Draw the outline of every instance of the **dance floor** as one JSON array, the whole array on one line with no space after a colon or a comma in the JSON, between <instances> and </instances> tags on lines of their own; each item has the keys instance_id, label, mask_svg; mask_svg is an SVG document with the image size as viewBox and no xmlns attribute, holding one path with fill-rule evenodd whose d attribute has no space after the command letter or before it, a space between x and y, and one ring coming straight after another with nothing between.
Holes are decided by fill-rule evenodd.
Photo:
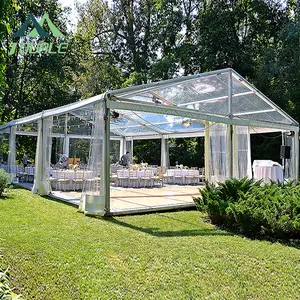
<instances>
[{"instance_id":1,"label":"dance floor","mask_svg":"<svg viewBox=\"0 0 300 300\"><path fill-rule=\"evenodd\" d=\"M132 213L167 210L181 208L195 207L192 197L196 197L199 196L199 189L204 187L204 184L196 186L180 186L168 185L163 187L147 188L131 188L111 187L111 210L112 214L117 215L127 213ZM78 206L79 204L81 194L80 192L68 191L64 192L60 191L53 191L51 197L55 198L68 203ZM19 184L26 188L30 188L29 184L25 185Z\"/></svg>"}]
</instances>

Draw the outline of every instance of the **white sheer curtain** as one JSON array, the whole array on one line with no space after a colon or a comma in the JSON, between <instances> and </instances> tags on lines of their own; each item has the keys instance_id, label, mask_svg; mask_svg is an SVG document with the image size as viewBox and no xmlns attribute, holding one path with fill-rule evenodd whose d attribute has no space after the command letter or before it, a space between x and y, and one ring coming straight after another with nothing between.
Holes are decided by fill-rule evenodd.
<instances>
[{"instance_id":1,"label":"white sheer curtain","mask_svg":"<svg viewBox=\"0 0 300 300\"><path fill-rule=\"evenodd\" d=\"M232 165L232 177L240 179L247 176L252 179L251 161L250 140L250 135L249 128L245 126L232 126L232 146L230 139L231 136L230 129L226 124L216 124L210 123L207 129L209 132L209 146L210 150L209 161L209 181L215 183L224 181L231 176L231 163ZM232 152L232 158L231 155L231 150Z\"/></svg>"},{"instance_id":2,"label":"white sheer curtain","mask_svg":"<svg viewBox=\"0 0 300 300\"><path fill-rule=\"evenodd\" d=\"M210 127L207 129L209 130L210 146L209 168L210 182L220 182L225 181L227 172L226 171L226 163L227 141L227 125L223 124L214 124L210 123Z\"/></svg>"},{"instance_id":3,"label":"white sheer curtain","mask_svg":"<svg viewBox=\"0 0 300 300\"><path fill-rule=\"evenodd\" d=\"M105 206L105 185L104 162L104 143L105 137L104 133L105 129L104 116L104 112L103 103L95 104L93 112L94 118L93 123L91 143L88 165L86 171L84 185L79 207L79 211L83 212L87 214L92 214L103 215Z\"/></svg>"},{"instance_id":4,"label":"white sheer curtain","mask_svg":"<svg viewBox=\"0 0 300 300\"><path fill-rule=\"evenodd\" d=\"M49 181L50 165L52 142L52 130L53 120L51 116L42 120L42 119L38 121L38 134L36 151L35 164L35 175L34 184L32 189L33 193L37 193L41 195L48 195L51 191L50 183Z\"/></svg>"},{"instance_id":5,"label":"white sheer curtain","mask_svg":"<svg viewBox=\"0 0 300 300\"><path fill-rule=\"evenodd\" d=\"M52 135L53 117L51 117L43 119L43 154L44 152L43 161L43 168L42 172L43 179L43 183L45 190L45 194L49 194L51 191L51 185L49 180L50 174L51 153L52 147Z\"/></svg>"},{"instance_id":6,"label":"white sheer curtain","mask_svg":"<svg viewBox=\"0 0 300 300\"><path fill-rule=\"evenodd\" d=\"M169 153L168 138L163 137L161 140L161 166L167 168L170 166L169 159Z\"/></svg>"},{"instance_id":7,"label":"white sheer curtain","mask_svg":"<svg viewBox=\"0 0 300 300\"><path fill-rule=\"evenodd\" d=\"M13 178L15 176L17 172L16 167L16 126L12 126L10 129L9 142L8 162L8 173L9 173L13 174Z\"/></svg>"},{"instance_id":8,"label":"white sheer curtain","mask_svg":"<svg viewBox=\"0 0 300 300\"><path fill-rule=\"evenodd\" d=\"M233 126L233 177L240 179L245 177L252 178L251 161L250 135L249 128L245 126Z\"/></svg>"}]
</instances>

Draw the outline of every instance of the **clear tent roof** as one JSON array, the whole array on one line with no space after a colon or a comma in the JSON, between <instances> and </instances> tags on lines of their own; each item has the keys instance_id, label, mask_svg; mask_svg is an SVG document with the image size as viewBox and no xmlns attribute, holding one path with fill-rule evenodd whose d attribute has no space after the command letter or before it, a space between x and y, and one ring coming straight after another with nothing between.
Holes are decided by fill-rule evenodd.
<instances>
[{"instance_id":1,"label":"clear tent roof","mask_svg":"<svg viewBox=\"0 0 300 300\"><path fill-rule=\"evenodd\" d=\"M160 106L161 110L170 113L170 108L176 108L176 112L179 110L185 111L185 115L189 115L186 111L192 111L197 118L191 120L191 124L198 121L199 123L193 127L185 127L184 131L189 132L193 130L203 130L203 120L208 120L223 123L271 128L279 128L298 127L298 123L294 120L254 87L232 69L227 69L185 77L180 79L165 81L158 83L154 83L147 86L141 86L134 88L129 88L126 90L112 91L112 95L116 96L116 101L121 101L131 103L134 107L134 103ZM169 125L162 128L167 130L173 128L173 123L169 123ZM150 117L146 117L150 124L155 121ZM228 97L229 93L231 93L232 97ZM112 105L112 107L118 107L118 105ZM140 109L136 106L132 109ZM124 107L124 105L119 105L119 107ZM176 115L182 115L180 112Z\"/></svg>"},{"instance_id":2,"label":"clear tent roof","mask_svg":"<svg viewBox=\"0 0 300 300\"><path fill-rule=\"evenodd\" d=\"M38 114L10 122L4 126L0 126L0 131L14 125L32 122L42 117L57 116L68 113L73 116L72 123L74 127L80 129L80 122L92 123L93 104L105 100L109 108L119 113L119 118L111 118L111 136L143 136L177 134L195 134L204 131L206 121L257 127L282 129L283 130L298 130L299 124L247 81L232 69L225 69L216 71L189 76L111 91L97 96L58 108L45 111ZM85 134L90 131L81 131Z\"/></svg>"}]
</instances>

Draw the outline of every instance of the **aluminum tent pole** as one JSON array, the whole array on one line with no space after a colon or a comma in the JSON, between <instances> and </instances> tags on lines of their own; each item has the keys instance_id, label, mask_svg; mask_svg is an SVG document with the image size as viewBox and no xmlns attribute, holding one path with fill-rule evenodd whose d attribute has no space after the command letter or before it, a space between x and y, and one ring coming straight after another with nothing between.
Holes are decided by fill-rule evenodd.
<instances>
[{"instance_id":1,"label":"aluminum tent pole","mask_svg":"<svg viewBox=\"0 0 300 300\"><path fill-rule=\"evenodd\" d=\"M288 173L290 172L286 172L286 163L285 165L286 160L284 156L282 158L283 173L283 177L286 178L288 177L287 174ZM286 144L286 132L282 131L282 146L285 146Z\"/></svg>"},{"instance_id":2,"label":"aluminum tent pole","mask_svg":"<svg viewBox=\"0 0 300 300\"><path fill-rule=\"evenodd\" d=\"M252 178L252 173L251 156L251 144L250 129L251 128L247 127L247 174L248 178Z\"/></svg>"},{"instance_id":3,"label":"aluminum tent pole","mask_svg":"<svg viewBox=\"0 0 300 300\"><path fill-rule=\"evenodd\" d=\"M126 142L125 138L121 138L123 139L120 139L120 147L119 156L119 160L120 160L122 156L126 151Z\"/></svg>"},{"instance_id":4,"label":"aluminum tent pole","mask_svg":"<svg viewBox=\"0 0 300 300\"><path fill-rule=\"evenodd\" d=\"M239 175L238 162L237 164L238 160L239 154L238 156L239 146L239 142L237 136L237 128L234 124L232 127L232 152L233 162L233 166L232 170L233 170L232 176L235 178L239 178L240 173Z\"/></svg>"},{"instance_id":5,"label":"aluminum tent pole","mask_svg":"<svg viewBox=\"0 0 300 300\"><path fill-rule=\"evenodd\" d=\"M12 126L10 127L9 142L8 161L8 171L11 175L12 173L14 178L17 174L16 159L16 127L18 126Z\"/></svg>"},{"instance_id":6,"label":"aluminum tent pole","mask_svg":"<svg viewBox=\"0 0 300 300\"><path fill-rule=\"evenodd\" d=\"M109 216L111 212L110 209L110 110L107 106L107 102L108 100L106 96L105 98L105 109L104 120L105 126L104 135L104 166L105 186L105 201L104 214L105 216Z\"/></svg>"},{"instance_id":7,"label":"aluminum tent pole","mask_svg":"<svg viewBox=\"0 0 300 300\"><path fill-rule=\"evenodd\" d=\"M64 146L63 153L67 155L68 157L69 155L69 145L68 128L68 113L66 113L65 116L65 120L64 137Z\"/></svg>"},{"instance_id":8,"label":"aluminum tent pole","mask_svg":"<svg viewBox=\"0 0 300 300\"><path fill-rule=\"evenodd\" d=\"M165 140L164 136L162 136L161 141L161 165L162 167L166 167L166 153Z\"/></svg>"},{"instance_id":9,"label":"aluminum tent pole","mask_svg":"<svg viewBox=\"0 0 300 300\"><path fill-rule=\"evenodd\" d=\"M233 176L233 168L234 170L233 164L238 164L238 162L237 161L233 162L233 129L231 124L227 124L227 137L226 142L227 140L226 153L226 177L232 178ZM233 71L229 70L228 77L228 115L231 120L232 117L232 72Z\"/></svg>"},{"instance_id":10,"label":"aluminum tent pole","mask_svg":"<svg viewBox=\"0 0 300 300\"><path fill-rule=\"evenodd\" d=\"M293 178L295 181L297 183L299 179L299 131L295 131L294 138L294 147L293 151L294 157L294 161L293 172L294 170Z\"/></svg>"},{"instance_id":11,"label":"aluminum tent pole","mask_svg":"<svg viewBox=\"0 0 300 300\"><path fill-rule=\"evenodd\" d=\"M205 121L205 147L204 151L205 157L205 180L209 182L210 180L210 156L211 158L210 151L210 136L209 121Z\"/></svg>"}]
</instances>

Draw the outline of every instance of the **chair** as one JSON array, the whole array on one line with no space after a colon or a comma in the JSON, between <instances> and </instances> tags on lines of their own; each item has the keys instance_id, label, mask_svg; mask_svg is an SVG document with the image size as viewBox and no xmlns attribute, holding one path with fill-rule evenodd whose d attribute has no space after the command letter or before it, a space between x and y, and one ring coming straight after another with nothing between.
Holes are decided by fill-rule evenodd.
<instances>
[{"instance_id":1,"label":"chair","mask_svg":"<svg viewBox=\"0 0 300 300\"><path fill-rule=\"evenodd\" d=\"M63 170L61 171L57 171L57 183L59 190L62 190L62 185L64 188L64 192L66 189L66 185L69 185L70 184L70 180L67 175L66 173L67 172Z\"/></svg>"},{"instance_id":2,"label":"chair","mask_svg":"<svg viewBox=\"0 0 300 300\"><path fill-rule=\"evenodd\" d=\"M51 187L51 189L56 190L57 190L57 180L58 180L57 176L57 172L56 170L52 170L52 172L50 174L49 180Z\"/></svg>"},{"instance_id":3,"label":"chair","mask_svg":"<svg viewBox=\"0 0 300 300\"><path fill-rule=\"evenodd\" d=\"M201 168L199 171L199 178L201 182L204 182L205 180L205 168Z\"/></svg>"},{"instance_id":4,"label":"chair","mask_svg":"<svg viewBox=\"0 0 300 300\"><path fill-rule=\"evenodd\" d=\"M157 174L151 177L153 181L153 182L155 186L155 182L160 183L163 188L164 178L164 174L163 167L158 167L156 173Z\"/></svg>"},{"instance_id":5,"label":"chair","mask_svg":"<svg viewBox=\"0 0 300 300\"><path fill-rule=\"evenodd\" d=\"M129 170L129 180L130 184L132 182L132 186L131 184L129 185L133 187L134 186L133 184L136 183L135 187L138 187L138 182L139 184L138 179L139 181L137 170Z\"/></svg>"},{"instance_id":6,"label":"chair","mask_svg":"<svg viewBox=\"0 0 300 300\"><path fill-rule=\"evenodd\" d=\"M27 174L24 168L24 171L23 169L23 165L17 165L16 168L16 172L19 182L27 182Z\"/></svg>"},{"instance_id":7,"label":"chair","mask_svg":"<svg viewBox=\"0 0 300 300\"><path fill-rule=\"evenodd\" d=\"M111 185L113 182L115 185L116 181L117 183L118 177L117 173L111 173L110 176L110 181Z\"/></svg>"},{"instance_id":8,"label":"chair","mask_svg":"<svg viewBox=\"0 0 300 300\"><path fill-rule=\"evenodd\" d=\"M170 184L174 183L174 177L175 169L168 169L168 171L167 169L165 173L164 171L163 178L164 176L164 181L168 183L172 183Z\"/></svg>"},{"instance_id":9,"label":"chair","mask_svg":"<svg viewBox=\"0 0 300 300\"><path fill-rule=\"evenodd\" d=\"M110 167L110 181L111 185L112 183L116 184L118 179L117 170L118 170L118 166L112 165Z\"/></svg>"},{"instance_id":10,"label":"chair","mask_svg":"<svg viewBox=\"0 0 300 300\"><path fill-rule=\"evenodd\" d=\"M144 170L144 174L141 176L140 180L141 178L141 182L144 182L144 187L146 186L146 182L148 182L152 188L152 181L153 183L152 176L153 174L151 170L146 170L145 172Z\"/></svg>"},{"instance_id":11,"label":"chair","mask_svg":"<svg viewBox=\"0 0 300 300\"><path fill-rule=\"evenodd\" d=\"M101 177L100 176L92 177L93 176L89 177L87 173L85 177L84 176L84 181L83 186L85 189L86 190L92 192L99 192L100 190Z\"/></svg>"},{"instance_id":12,"label":"chair","mask_svg":"<svg viewBox=\"0 0 300 300\"><path fill-rule=\"evenodd\" d=\"M26 167L28 168L24 168L26 169L25 173L27 173L27 182L32 183L34 182L34 175L35 171L33 167Z\"/></svg>"},{"instance_id":13,"label":"chair","mask_svg":"<svg viewBox=\"0 0 300 300\"><path fill-rule=\"evenodd\" d=\"M83 185L84 179L84 172L82 171L74 171L74 178L72 180L73 188L75 192L77 185L81 185L81 190Z\"/></svg>"},{"instance_id":14,"label":"chair","mask_svg":"<svg viewBox=\"0 0 300 300\"><path fill-rule=\"evenodd\" d=\"M185 176L187 184L190 182L193 184L195 184L198 178L197 177L197 170L191 169L188 170L188 175Z\"/></svg>"},{"instance_id":15,"label":"chair","mask_svg":"<svg viewBox=\"0 0 300 300\"><path fill-rule=\"evenodd\" d=\"M197 181L195 182L199 183L199 181L202 182L206 181L205 180L205 168L199 168L199 175L195 175L195 176L197 179Z\"/></svg>"},{"instance_id":16,"label":"chair","mask_svg":"<svg viewBox=\"0 0 300 300\"><path fill-rule=\"evenodd\" d=\"M127 182L127 186L128 186L129 180L129 175L128 170L124 169L120 170L117 170L117 176L118 182L118 186L120 186L124 187L124 182L128 181Z\"/></svg>"},{"instance_id":17,"label":"chair","mask_svg":"<svg viewBox=\"0 0 300 300\"><path fill-rule=\"evenodd\" d=\"M176 185L176 183L183 184L184 178L183 173L181 169L175 169L174 174L174 179Z\"/></svg>"}]
</instances>

